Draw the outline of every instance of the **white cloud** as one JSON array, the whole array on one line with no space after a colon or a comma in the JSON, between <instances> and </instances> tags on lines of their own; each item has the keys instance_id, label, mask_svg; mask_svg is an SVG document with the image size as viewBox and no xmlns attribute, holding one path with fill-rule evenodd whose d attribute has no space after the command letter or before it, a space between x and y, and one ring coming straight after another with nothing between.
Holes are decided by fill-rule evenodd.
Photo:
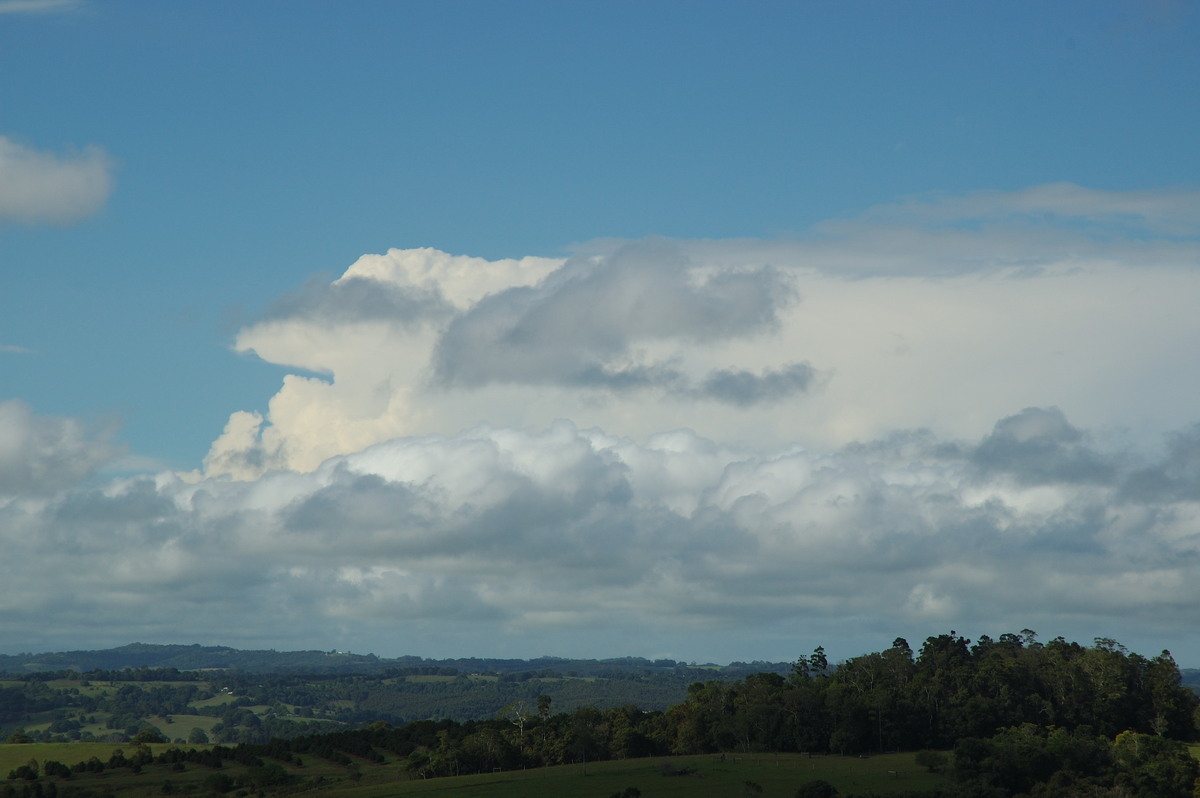
<instances>
[{"instance_id":1,"label":"white cloud","mask_svg":"<svg viewBox=\"0 0 1200 798\"><path fill-rule=\"evenodd\" d=\"M24 494L41 494L76 484L115 456L117 450L110 442L111 430L92 431L77 420L35 415L27 405L17 400L0 401L0 502L6 497Z\"/></svg>"},{"instance_id":2,"label":"white cloud","mask_svg":"<svg viewBox=\"0 0 1200 798\"><path fill-rule=\"evenodd\" d=\"M65 223L78 220L94 213L102 207L111 192L113 163L109 155L102 148L91 146L80 152L61 155L35 150L0 135L0 222L41 223Z\"/></svg>"},{"instance_id":3,"label":"white cloud","mask_svg":"<svg viewBox=\"0 0 1200 798\"><path fill-rule=\"evenodd\" d=\"M763 451L729 448L685 430L658 435L644 443L562 421L536 432L484 426L454 436L401 437L332 459L308 473L280 472L251 481L204 480L190 485L168 475L124 479L0 505L0 534L7 552L0 574L17 600L10 615L13 633L39 639L39 619L54 611L62 641L99 625L126 639L172 639L180 616L200 641L255 641L295 647L336 644L385 653L432 653L436 644L460 653L525 653L569 645L588 654L641 653L647 640L702 658L787 657L820 641L846 646L845 631L858 624L885 635L943 632L946 624L993 634L1027 627L1086 638L1098 629L1137 646L1169 606L1174 650L1199 652L1189 630L1199 619L1200 577L1197 494L1131 495L1126 487L1141 472L1112 449L1096 448L1115 468L1104 483L1071 481L1037 471L1023 481L977 468L996 435L1072 444L1093 437L1053 410L1031 408L996 422L994 432L975 442L946 440L922 431L823 453L791 446ZM1148 471L1186 470L1193 449L1181 441ZM73 608L63 595L88 595L87 612ZM815 640L810 635L839 626L844 634Z\"/></svg>"}]
</instances>

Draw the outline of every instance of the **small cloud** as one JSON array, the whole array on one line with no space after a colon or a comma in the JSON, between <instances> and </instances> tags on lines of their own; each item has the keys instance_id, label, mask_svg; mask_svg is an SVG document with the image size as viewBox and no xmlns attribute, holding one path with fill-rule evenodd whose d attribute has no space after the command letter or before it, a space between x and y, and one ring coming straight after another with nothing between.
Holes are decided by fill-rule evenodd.
<instances>
[{"instance_id":1,"label":"small cloud","mask_svg":"<svg viewBox=\"0 0 1200 798\"><path fill-rule=\"evenodd\" d=\"M112 188L112 158L102 149L91 145L80 152L62 155L33 149L0 135L0 223L13 222L29 224L74 222L97 212L107 200Z\"/></svg>"},{"instance_id":2,"label":"small cloud","mask_svg":"<svg viewBox=\"0 0 1200 798\"><path fill-rule=\"evenodd\" d=\"M33 350L17 345L12 345L0 344L0 353L17 354L32 354Z\"/></svg>"},{"instance_id":3,"label":"small cloud","mask_svg":"<svg viewBox=\"0 0 1200 798\"><path fill-rule=\"evenodd\" d=\"M23 493L41 494L76 485L117 454L117 448L110 441L111 433L107 429L96 432L74 419L35 415L28 406L18 400L0 401L0 495L15 495Z\"/></svg>"},{"instance_id":4,"label":"small cloud","mask_svg":"<svg viewBox=\"0 0 1200 798\"><path fill-rule=\"evenodd\" d=\"M703 381L699 391L700 396L718 401L743 407L782 400L808 389L814 379L815 371L809 364L795 363L778 370L766 370L760 376L745 370L722 369L714 371Z\"/></svg>"},{"instance_id":5,"label":"small cloud","mask_svg":"<svg viewBox=\"0 0 1200 798\"><path fill-rule=\"evenodd\" d=\"M33 14L60 13L73 11L83 6L83 0L0 0L0 14Z\"/></svg>"}]
</instances>

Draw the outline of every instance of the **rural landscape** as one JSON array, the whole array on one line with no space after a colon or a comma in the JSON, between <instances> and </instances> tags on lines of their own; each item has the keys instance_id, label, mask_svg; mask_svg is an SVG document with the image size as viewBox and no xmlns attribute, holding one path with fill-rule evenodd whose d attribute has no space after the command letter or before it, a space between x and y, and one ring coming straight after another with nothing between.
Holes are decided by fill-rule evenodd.
<instances>
[{"instance_id":1,"label":"rural landscape","mask_svg":"<svg viewBox=\"0 0 1200 798\"><path fill-rule=\"evenodd\" d=\"M1200 673L1180 670L1167 651L1148 658L1106 638L1087 645L1025 631L969 640L953 631L927 639L915 649L901 637L885 649L832 664L820 647L790 663L735 663L723 666L634 658L604 660L394 659L335 651L279 652L182 645L129 645L113 650L0 656L0 796L283 795L379 796L435 793L470 796L859 796L998 798L1006 796L1102 796L1191 797L1200 771L1195 748L1200 702L1192 685Z\"/></svg>"}]
</instances>

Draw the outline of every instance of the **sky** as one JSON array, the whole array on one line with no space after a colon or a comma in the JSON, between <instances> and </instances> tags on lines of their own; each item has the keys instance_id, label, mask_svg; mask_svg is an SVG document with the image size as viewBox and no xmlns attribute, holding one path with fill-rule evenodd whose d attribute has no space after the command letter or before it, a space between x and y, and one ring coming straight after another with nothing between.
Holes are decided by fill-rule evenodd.
<instances>
[{"instance_id":1,"label":"sky","mask_svg":"<svg viewBox=\"0 0 1200 798\"><path fill-rule=\"evenodd\" d=\"M1200 82L1200 7L1190 2L549 2L0 0L0 653L102 648L138 641L444 657L640 656L702 662L791 661L822 645L835 660L954 630L970 639L1032 629L1044 640L1111 638L1150 657L1168 648L1182 667L1200 667Z\"/></svg>"}]
</instances>

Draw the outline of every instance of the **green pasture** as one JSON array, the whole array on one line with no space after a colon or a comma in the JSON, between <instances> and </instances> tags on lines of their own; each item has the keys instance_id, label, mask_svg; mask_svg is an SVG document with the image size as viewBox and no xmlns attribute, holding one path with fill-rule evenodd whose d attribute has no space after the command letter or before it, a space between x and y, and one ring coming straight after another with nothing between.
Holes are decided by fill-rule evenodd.
<instances>
[{"instance_id":1,"label":"green pasture","mask_svg":"<svg viewBox=\"0 0 1200 798\"><path fill-rule=\"evenodd\" d=\"M160 730L170 739L182 738L186 739L193 728L200 728L207 734L212 734L213 727L221 722L221 718L203 715L179 715L172 715L170 724L164 716L149 716L146 721Z\"/></svg>"},{"instance_id":2,"label":"green pasture","mask_svg":"<svg viewBox=\"0 0 1200 798\"><path fill-rule=\"evenodd\" d=\"M55 760L70 766L94 757L107 761L114 751L121 749L129 756L136 746L131 744L72 742L70 743L58 743L0 744L0 780L4 779L11 770L34 759L41 763L48 760ZM152 744L148 746L155 755L171 747L194 748L201 749L208 746L182 746L167 744Z\"/></svg>"},{"instance_id":3,"label":"green pasture","mask_svg":"<svg viewBox=\"0 0 1200 798\"><path fill-rule=\"evenodd\" d=\"M164 716L148 716L143 720L159 729L170 741L179 738L186 739L193 728L200 728L208 734L212 734L212 728L222 720L218 717L199 715L172 715L170 722ZM115 730L106 727L105 722L110 717L109 713L93 712L88 717L95 717L96 722L85 724L81 727L80 732L89 732L99 739ZM54 719L54 712L44 712L36 715L22 727L28 732L42 731L48 729ZM98 743L110 747L121 744L107 743Z\"/></svg>"},{"instance_id":4,"label":"green pasture","mask_svg":"<svg viewBox=\"0 0 1200 798\"><path fill-rule=\"evenodd\" d=\"M463 798L606 798L629 787L637 787L646 798L722 798L745 795L748 780L762 787L762 797L791 797L802 783L819 778L834 784L843 794L871 792L882 795L934 789L945 784L944 776L929 774L914 764L912 753L883 755L863 759L847 757L810 757L796 754L710 755L611 761L428 780L414 779L403 768L403 761L390 760L382 766L360 761L349 769L314 757L306 757L302 768L284 764L285 770L306 781L323 780L320 794L348 798L384 798L388 796L419 796ZM165 765L150 765L139 775L122 769L97 775L81 774L71 780L72 786L111 790L116 794L132 797L158 795L166 779L181 791L200 790L205 778L216 771L192 764L180 771ZM32 744L0 744L0 777L35 758L39 764L51 759L70 765L95 757L105 761L119 748L131 755L133 746L107 743L36 743ZM244 769L229 762L220 772L236 777ZM687 775L664 775L664 765L676 772L692 771ZM157 743L150 748L157 754L171 745Z\"/></svg>"}]
</instances>

